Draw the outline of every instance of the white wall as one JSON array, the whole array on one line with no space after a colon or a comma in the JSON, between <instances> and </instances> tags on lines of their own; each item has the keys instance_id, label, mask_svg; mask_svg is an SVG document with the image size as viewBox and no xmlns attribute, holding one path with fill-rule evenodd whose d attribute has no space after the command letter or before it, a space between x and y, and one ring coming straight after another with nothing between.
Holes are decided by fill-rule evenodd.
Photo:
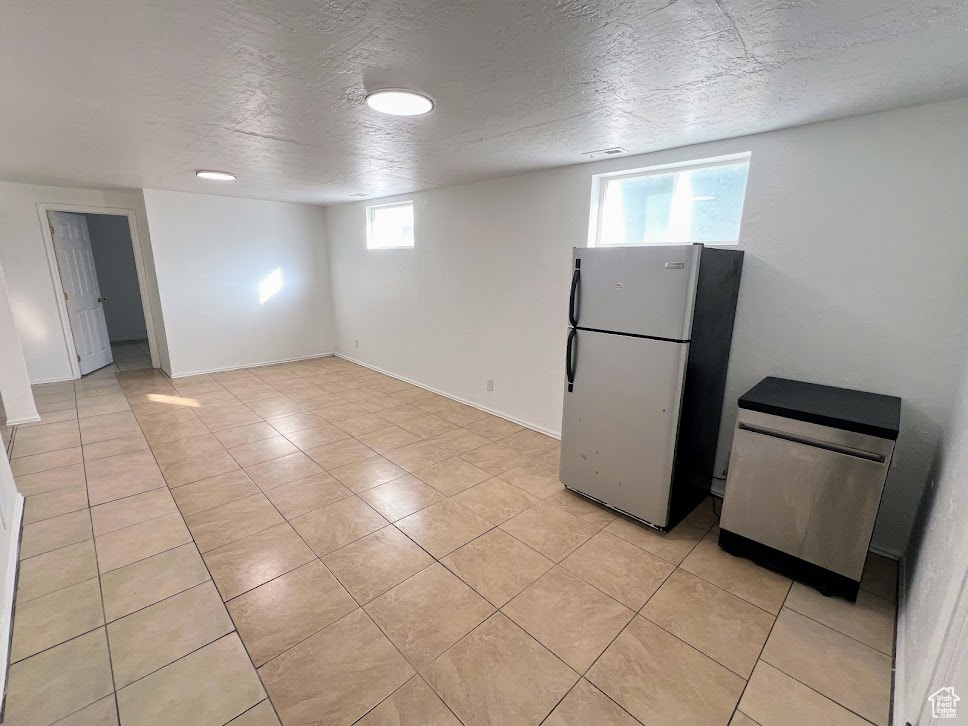
<instances>
[{"instance_id":1,"label":"white wall","mask_svg":"<svg viewBox=\"0 0 968 726\"><path fill-rule=\"evenodd\" d=\"M24 508L24 497L17 490L4 447L0 445L0 496L4 510L4 517L0 527L0 665L0 693L6 693L7 665L9 657L15 588L20 545L19 539ZM7 343L6 337L0 334L0 343Z\"/></svg>"},{"instance_id":2,"label":"white wall","mask_svg":"<svg viewBox=\"0 0 968 726\"><path fill-rule=\"evenodd\" d=\"M17 564L19 557L19 537L24 506L24 498L17 490L7 456L4 443L0 441L0 693L5 693ZM3 272L0 268L0 395L2 395L8 424L12 424L38 418L28 379L22 351L7 298Z\"/></svg>"},{"instance_id":3,"label":"white wall","mask_svg":"<svg viewBox=\"0 0 968 726\"><path fill-rule=\"evenodd\" d=\"M161 366L168 370L165 328L154 280L150 240L140 190L102 190L55 187L0 182L0 261L6 273L9 297L31 382L38 383L70 379L72 374L54 287L46 254L38 204L54 204L69 207L126 209L134 211L148 279L149 303Z\"/></svg>"},{"instance_id":4,"label":"white wall","mask_svg":"<svg viewBox=\"0 0 968 726\"><path fill-rule=\"evenodd\" d=\"M337 352L554 432L560 428L570 247L586 244L591 174L748 151L753 153L740 247L747 252L727 389L718 466L725 467L739 395L768 374L897 395L904 399L902 433L875 534L874 547L895 555L902 551L942 426L952 410L951 392L959 371L961 338L968 332L968 204L964 204L964 159L968 157L968 135L963 131L968 99L831 122L641 156L570 167L408 195L416 201L416 250L365 250L364 202L327 208ZM494 393L485 392L486 378L496 379Z\"/></svg>"},{"instance_id":5,"label":"white wall","mask_svg":"<svg viewBox=\"0 0 968 726\"><path fill-rule=\"evenodd\" d=\"M332 327L324 213L321 207L145 189L143 193L167 331L172 376L176 376L323 355L333 351ZM278 294L260 304L259 284L278 268L285 282Z\"/></svg>"},{"instance_id":6,"label":"white wall","mask_svg":"<svg viewBox=\"0 0 968 726\"><path fill-rule=\"evenodd\" d=\"M128 229L128 219L122 216L111 215L87 214L86 216L101 296L105 299L103 306L109 337L112 342L121 341L142 340L148 338L135 261Z\"/></svg>"},{"instance_id":7,"label":"white wall","mask_svg":"<svg viewBox=\"0 0 968 726\"><path fill-rule=\"evenodd\" d=\"M5 276L0 264L0 398L3 404L4 416L7 426L39 420L31 388L28 374L21 346L17 335L13 312L9 302Z\"/></svg>"},{"instance_id":8,"label":"white wall","mask_svg":"<svg viewBox=\"0 0 968 726\"><path fill-rule=\"evenodd\" d=\"M901 600L898 627L897 677L895 691L895 721L899 723L932 724L927 697L942 687L952 686L964 701L968 692L968 485L968 381L967 377L959 395L952 391L957 404L956 412L945 429L902 569Z\"/></svg>"}]
</instances>

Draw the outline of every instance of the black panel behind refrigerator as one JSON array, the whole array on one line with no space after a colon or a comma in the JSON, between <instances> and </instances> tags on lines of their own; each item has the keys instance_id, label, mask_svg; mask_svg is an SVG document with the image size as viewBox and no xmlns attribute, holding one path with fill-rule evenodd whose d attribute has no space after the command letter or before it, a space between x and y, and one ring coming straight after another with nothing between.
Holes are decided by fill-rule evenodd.
<instances>
[{"instance_id":1,"label":"black panel behind refrigerator","mask_svg":"<svg viewBox=\"0 0 968 726\"><path fill-rule=\"evenodd\" d=\"M683 397L670 504L670 529L697 506L700 501L709 494L711 481L715 474L715 461L719 435L726 379L744 255L742 250L703 247L700 262L690 348Z\"/></svg>"}]
</instances>

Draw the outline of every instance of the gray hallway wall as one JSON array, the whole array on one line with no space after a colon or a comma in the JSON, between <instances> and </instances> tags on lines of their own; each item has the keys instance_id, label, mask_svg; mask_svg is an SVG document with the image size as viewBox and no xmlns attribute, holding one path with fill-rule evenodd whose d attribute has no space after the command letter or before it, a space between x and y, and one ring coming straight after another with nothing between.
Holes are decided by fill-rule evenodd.
<instances>
[{"instance_id":1,"label":"gray hallway wall","mask_svg":"<svg viewBox=\"0 0 968 726\"><path fill-rule=\"evenodd\" d=\"M105 298L104 309L110 340L114 342L119 341L147 339L147 335L135 261L126 217L113 215L86 214L101 294Z\"/></svg>"}]
</instances>

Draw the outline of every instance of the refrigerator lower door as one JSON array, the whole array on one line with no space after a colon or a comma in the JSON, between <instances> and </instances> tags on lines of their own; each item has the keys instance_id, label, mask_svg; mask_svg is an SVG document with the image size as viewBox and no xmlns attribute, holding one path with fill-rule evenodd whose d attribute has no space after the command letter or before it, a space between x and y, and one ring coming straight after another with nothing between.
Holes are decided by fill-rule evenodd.
<instances>
[{"instance_id":1,"label":"refrigerator lower door","mask_svg":"<svg viewBox=\"0 0 968 726\"><path fill-rule=\"evenodd\" d=\"M560 480L568 487L658 527L667 527L681 397L689 344L579 330L573 338L569 371L572 383L565 386L561 449Z\"/></svg>"}]
</instances>

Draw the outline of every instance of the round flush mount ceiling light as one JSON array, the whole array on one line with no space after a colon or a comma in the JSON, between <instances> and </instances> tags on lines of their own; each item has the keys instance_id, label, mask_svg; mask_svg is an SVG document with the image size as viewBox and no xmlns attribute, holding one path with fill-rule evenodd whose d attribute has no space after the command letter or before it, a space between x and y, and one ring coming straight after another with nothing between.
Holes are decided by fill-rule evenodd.
<instances>
[{"instance_id":1,"label":"round flush mount ceiling light","mask_svg":"<svg viewBox=\"0 0 968 726\"><path fill-rule=\"evenodd\" d=\"M227 172L210 170L199 170L195 172L197 177L208 180L223 181L233 181L237 178L235 175Z\"/></svg>"},{"instance_id":2,"label":"round flush mount ceiling light","mask_svg":"<svg viewBox=\"0 0 968 726\"><path fill-rule=\"evenodd\" d=\"M399 116L414 116L426 114L434 108L433 100L424 95L404 89L385 89L370 93L366 97L366 104L371 108L382 113Z\"/></svg>"}]
</instances>

